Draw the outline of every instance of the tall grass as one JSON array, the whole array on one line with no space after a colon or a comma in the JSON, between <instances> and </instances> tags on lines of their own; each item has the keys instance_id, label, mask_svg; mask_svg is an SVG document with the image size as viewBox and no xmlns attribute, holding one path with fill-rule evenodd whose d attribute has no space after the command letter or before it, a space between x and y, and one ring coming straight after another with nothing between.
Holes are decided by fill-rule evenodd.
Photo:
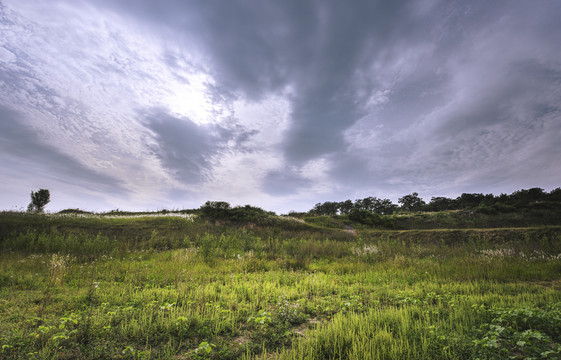
<instances>
[{"instance_id":1,"label":"tall grass","mask_svg":"<svg viewBox=\"0 0 561 360\"><path fill-rule=\"evenodd\" d=\"M0 244L0 358L13 359L205 359L270 358L293 359L431 359L560 358L561 260L558 235L550 229L500 239L497 234L477 233L477 239L458 232L461 242L442 241L434 231L432 240L423 232L415 242L391 232L377 234L364 232L358 237L307 236L306 228L284 232L273 227L262 230L235 227L203 232L214 225L163 218L154 223L154 219L103 219L97 233L87 220L59 222L32 219L28 224L10 225Z\"/></svg>"}]
</instances>

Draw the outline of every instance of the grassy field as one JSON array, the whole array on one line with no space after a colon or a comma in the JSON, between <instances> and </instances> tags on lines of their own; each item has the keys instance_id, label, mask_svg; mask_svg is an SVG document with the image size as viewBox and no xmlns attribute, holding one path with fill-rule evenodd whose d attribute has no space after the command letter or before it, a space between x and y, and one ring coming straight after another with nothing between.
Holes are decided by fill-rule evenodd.
<instances>
[{"instance_id":1,"label":"grassy field","mask_svg":"<svg viewBox=\"0 0 561 360\"><path fill-rule=\"evenodd\" d=\"M126 217L29 215L8 213L0 214L0 359L423 359L561 359L561 228L557 226L491 229L386 230L361 228L353 234L341 220L317 220L311 225L295 219L272 218L265 224L232 224L204 221L192 216Z\"/></svg>"}]
</instances>

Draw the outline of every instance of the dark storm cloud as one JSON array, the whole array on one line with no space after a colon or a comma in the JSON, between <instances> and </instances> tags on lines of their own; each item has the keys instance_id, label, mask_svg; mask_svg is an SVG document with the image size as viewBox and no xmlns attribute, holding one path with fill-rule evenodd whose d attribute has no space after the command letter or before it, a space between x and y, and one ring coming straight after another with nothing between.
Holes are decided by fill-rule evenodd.
<instances>
[{"instance_id":1,"label":"dark storm cloud","mask_svg":"<svg viewBox=\"0 0 561 360\"><path fill-rule=\"evenodd\" d=\"M162 25L170 28L170 32L186 42L195 41L197 49L203 49L211 63L213 71L220 83L232 91L240 90L249 98L259 98L265 93L286 85L289 68L304 61L308 58L310 47L315 39L311 36L317 23L315 7L296 1L289 1L281 3L272 3L241 1L217 2L213 1L205 2L162 1L157 2L147 1L93 1L97 3L103 3L119 12L131 13L161 29ZM176 63L176 59L165 56L171 64Z\"/></svg>"},{"instance_id":2,"label":"dark storm cloud","mask_svg":"<svg viewBox=\"0 0 561 360\"><path fill-rule=\"evenodd\" d=\"M153 152L162 163L165 168L169 170L171 175L182 182L191 184L203 182L211 178L215 160L223 151L227 151L226 146L228 142L234 143L237 148L243 151L245 142L249 140L255 133L255 131L247 131L242 127L235 125L198 124L187 118L180 118L172 115L164 108L155 108L141 112L142 123L155 134L156 146L151 148ZM244 149L250 151L252 149Z\"/></svg>"},{"instance_id":3,"label":"dark storm cloud","mask_svg":"<svg viewBox=\"0 0 561 360\"><path fill-rule=\"evenodd\" d=\"M159 2L145 1L139 3L134 10L146 19L173 27L188 40L191 33L197 33L196 43L209 55L217 81L231 91L240 92L247 98L256 99L271 92L279 91L288 86L292 89L293 123L286 137L284 152L289 160L302 162L323 154L340 150L343 145L342 132L360 117L362 103L371 86L366 78L366 89L360 89L364 95L358 94L353 82L359 77L363 66L368 66L378 50L395 39L401 26L407 23L414 35L416 25L414 19L410 19L403 1L389 2L362 1L350 5L340 2L313 2L291 1L275 3L242 1L232 1L218 4L212 1L199 3L185 2ZM128 8L128 2L112 2L111 6Z\"/></svg>"},{"instance_id":4,"label":"dark storm cloud","mask_svg":"<svg viewBox=\"0 0 561 360\"><path fill-rule=\"evenodd\" d=\"M161 161L163 166L170 171L171 175L182 182L192 184L202 182L211 177L213 158L222 147L224 139L228 137L224 130L213 126L199 125L188 119L175 117L169 114L163 109L153 109L141 115L146 127L155 133L157 144L152 150ZM218 133L222 130L222 134Z\"/></svg>"},{"instance_id":5,"label":"dark storm cloud","mask_svg":"<svg viewBox=\"0 0 561 360\"><path fill-rule=\"evenodd\" d=\"M308 161L327 156L332 162L330 173L333 178L367 186L376 180L382 187L399 183L431 182L429 173L439 173L441 179L454 179L476 162L493 167L483 156L493 156L490 152L513 148L518 134L525 133L528 139L519 145L530 146L541 133L523 131L531 122L540 123L539 117L530 115L533 109L554 112L559 98L551 95L560 84L558 55L552 55L551 48L558 47L561 28L556 15L561 9L558 2L548 1L536 4L519 1L476 2L402 1L390 2L374 1L344 2L294 1L271 3L267 2L231 1L224 3L158 2L144 1L134 10L145 19L183 31L185 41L193 41L208 54L216 79L223 88L255 100L268 93L289 89L292 112L290 125L284 136L281 149L288 166L296 171L269 173L263 181L266 193L275 194L275 187L288 184L280 193L306 185L296 169ZM344 136L345 132L373 110L373 125L383 123L381 147L358 153ZM387 102L372 109L367 107L370 96L378 90L390 90ZM429 117L426 126L433 132L413 129ZM496 127L483 140L478 134L490 127ZM110 5L129 7L127 1ZM468 169L473 174L487 169ZM543 145L557 150L558 144ZM501 136L501 125L508 136ZM286 182L276 180L285 177Z\"/></svg>"},{"instance_id":6,"label":"dark storm cloud","mask_svg":"<svg viewBox=\"0 0 561 360\"><path fill-rule=\"evenodd\" d=\"M17 169L12 169L13 173L23 173L36 180L53 179L68 184L81 184L84 188L109 193L123 193L127 192L122 182L107 175L93 171L72 157L45 143L35 131L25 125L20 114L5 107L0 106L0 147L3 159L13 164Z\"/></svg>"},{"instance_id":7,"label":"dark storm cloud","mask_svg":"<svg viewBox=\"0 0 561 360\"><path fill-rule=\"evenodd\" d=\"M329 172L333 179L350 186L367 188L372 185L390 191L397 187L407 191L425 189L433 193L439 191L495 191L505 185L510 192L524 186L556 187L559 181L552 174L560 172L561 164L557 155L561 150L561 143L553 136L561 132L561 114L558 106L561 102L561 90L559 54L561 50L559 39L561 28L554 15L561 8L557 3L547 2L551 12L519 2L511 2L507 8L504 3L496 3L490 14L483 14L480 7L471 6L466 14L447 26L446 41L431 41L434 47L424 61L416 65L416 73L398 81L392 89L390 100L375 116L376 121L385 125L379 132L378 142L362 152L351 145L330 158L333 165ZM434 25L442 28L443 23L435 18ZM372 130L374 122L364 127ZM503 11L498 17L497 8Z\"/></svg>"}]
</instances>

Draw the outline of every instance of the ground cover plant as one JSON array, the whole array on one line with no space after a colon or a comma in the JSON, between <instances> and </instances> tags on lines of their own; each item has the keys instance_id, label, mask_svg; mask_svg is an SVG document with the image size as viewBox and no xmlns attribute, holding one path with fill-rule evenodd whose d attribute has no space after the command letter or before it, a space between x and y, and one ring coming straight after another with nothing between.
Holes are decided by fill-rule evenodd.
<instances>
[{"instance_id":1,"label":"ground cover plant","mask_svg":"<svg viewBox=\"0 0 561 360\"><path fill-rule=\"evenodd\" d=\"M0 215L0 358L11 359L341 359L556 359L561 357L561 228L554 226L529 228L481 229L391 230L371 228L341 219L328 220L324 218L309 225L302 220L269 216L265 221L229 223L223 219L203 219L196 216L129 216L46 215L5 213ZM262 214L254 208L248 208L251 214Z\"/></svg>"}]
</instances>

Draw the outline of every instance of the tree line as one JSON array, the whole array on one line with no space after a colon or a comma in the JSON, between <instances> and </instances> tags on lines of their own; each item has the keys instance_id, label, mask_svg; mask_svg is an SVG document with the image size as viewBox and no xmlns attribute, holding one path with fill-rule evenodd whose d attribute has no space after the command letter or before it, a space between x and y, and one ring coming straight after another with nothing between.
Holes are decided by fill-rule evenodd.
<instances>
[{"instance_id":1,"label":"tree line","mask_svg":"<svg viewBox=\"0 0 561 360\"><path fill-rule=\"evenodd\" d=\"M561 187L548 192L541 188L531 188L516 191L509 195L503 193L499 195L476 193L462 193L458 198L434 197L427 204L416 191L398 199L398 204L394 204L390 199L383 199L372 196L361 199L340 201L329 201L318 203L310 210L302 213L290 212L290 216L347 215L363 218L367 217L369 222L380 219L373 219L366 213L378 215L389 215L399 212L433 212L451 210L475 210L479 212L488 214L506 212L513 212L523 208L531 207L536 208L552 208L561 210ZM222 201L208 201L196 211L203 217L216 220L221 219L228 219L232 221L262 221L274 213L249 205L232 207L229 203ZM50 201L50 192L46 189L41 189L36 192L31 191L31 202L28 207L28 212L43 212L44 208Z\"/></svg>"},{"instance_id":2,"label":"tree line","mask_svg":"<svg viewBox=\"0 0 561 360\"><path fill-rule=\"evenodd\" d=\"M399 211L410 212L422 211L427 212L434 212L448 210L477 210L483 213L491 213L515 211L520 208L535 205L545 207L558 205L561 201L561 188L557 188L551 191L547 192L540 188L531 188L516 191L509 195L503 193L499 195L476 193L463 193L458 198L432 197L428 203L421 199L416 191L398 199L398 204L394 204L391 200L378 198L373 196L360 199L337 202L329 201L317 203L306 215L348 215L355 211L366 211L380 215L389 215Z\"/></svg>"}]
</instances>

